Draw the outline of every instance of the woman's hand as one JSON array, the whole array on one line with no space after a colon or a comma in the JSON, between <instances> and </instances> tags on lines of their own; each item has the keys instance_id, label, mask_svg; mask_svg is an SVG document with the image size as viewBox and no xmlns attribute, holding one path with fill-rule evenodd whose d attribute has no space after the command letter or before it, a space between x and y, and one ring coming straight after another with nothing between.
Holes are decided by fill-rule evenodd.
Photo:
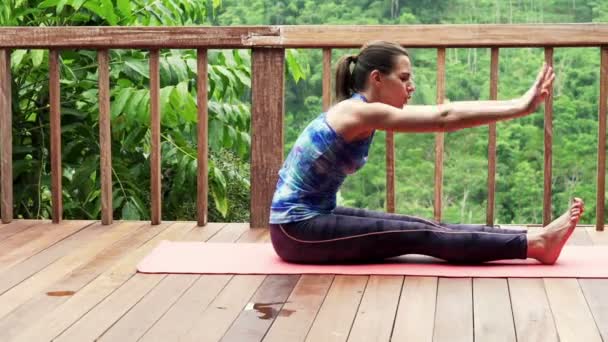
<instances>
[{"instance_id":1,"label":"woman's hand","mask_svg":"<svg viewBox=\"0 0 608 342\"><path fill-rule=\"evenodd\" d=\"M527 113L533 113L538 107L550 94L552 90L552 85L555 75L552 67L544 63L534 83L528 91L523 95L522 100L524 104Z\"/></svg>"}]
</instances>

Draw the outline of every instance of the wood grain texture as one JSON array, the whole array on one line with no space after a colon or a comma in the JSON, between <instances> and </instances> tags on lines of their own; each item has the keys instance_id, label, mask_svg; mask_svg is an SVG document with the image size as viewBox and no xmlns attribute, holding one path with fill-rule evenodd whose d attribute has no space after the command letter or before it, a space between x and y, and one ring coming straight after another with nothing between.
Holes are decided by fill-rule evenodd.
<instances>
[{"instance_id":1,"label":"wood grain texture","mask_svg":"<svg viewBox=\"0 0 608 342\"><path fill-rule=\"evenodd\" d=\"M601 52L600 86L598 118L599 123L598 128L598 153L597 176L596 216L596 231L604 231L605 209L605 183L606 161L606 117L607 113L608 79L608 47L602 47Z\"/></svg>"},{"instance_id":2,"label":"wood grain texture","mask_svg":"<svg viewBox=\"0 0 608 342\"><path fill-rule=\"evenodd\" d=\"M495 279L474 278L473 283L474 339L477 341L516 341L516 337L508 285L506 279L493 278Z\"/></svg>"},{"instance_id":3,"label":"wood grain texture","mask_svg":"<svg viewBox=\"0 0 608 342\"><path fill-rule=\"evenodd\" d=\"M472 278L439 278L437 293L435 324L433 340L438 342L445 341L454 342L459 341L470 342L474 341L474 332L472 286Z\"/></svg>"},{"instance_id":4,"label":"wood grain texture","mask_svg":"<svg viewBox=\"0 0 608 342\"><path fill-rule=\"evenodd\" d=\"M509 278L508 281L514 323L518 342L530 342L534 341L543 342L555 342L559 340L550 306L545 291L543 279L539 278L526 279L524 278Z\"/></svg>"},{"instance_id":5,"label":"wood grain texture","mask_svg":"<svg viewBox=\"0 0 608 342\"><path fill-rule=\"evenodd\" d=\"M579 341L600 342L602 341L598 328L595 323L594 319L577 279L557 278L545 278L544 283L547 295L552 312L554 316L557 331L561 341Z\"/></svg>"},{"instance_id":6,"label":"wood grain texture","mask_svg":"<svg viewBox=\"0 0 608 342\"><path fill-rule=\"evenodd\" d=\"M283 161L283 129L284 107L284 63L285 55L283 49L253 49L252 66L252 116L251 123L252 127L251 150L251 196L250 209L251 215L250 224L252 228L268 227L270 206L279 171Z\"/></svg>"},{"instance_id":7,"label":"wood grain texture","mask_svg":"<svg viewBox=\"0 0 608 342\"><path fill-rule=\"evenodd\" d=\"M112 172L111 149L111 130L110 107L110 93L109 70L109 57L108 50L98 50L99 86L99 125L100 147L101 198L101 204L102 224L107 225L112 223L113 219L112 194Z\"/></svg>"},{"instance_id":8,"label":"wood grain texture","mask_svg":"<svg viewBox=\"0 0 608 342\"><path fill-rule=\"evenodd\" d=\"M61 153L61 125L60 102L60 77L59 54L59 50L51 50L49 56L49 80L50 102L50 117L51 151L51 181L52 203L52 219L54 223L59 223L62 219L63 208L62 201L62 176Z\"/></svg>"},{"instance_id":9,"label":"wood grain texture","mask_svg":"<svg viewBox=\"0 0 608 342\"><path fill-rule=\"evenodd\" d=\"M604 24L565 24L511 25L507 24L485 25L450 25L442 24L438 25L347 25L340 26L324 25L309 26L305 25L291 26L279 26L281 32L280 37L252 36L247 42L256 45L291 47L323 47L346 48L359 47L371 40L385 40L392 41L404 46L433 48L444 47L504 47L527 46L598 46L604 44L608 39L608 26Z\"/></svg>"},{"instance_id":10,"label":"wood grain texture","mask_svg":"<svg viewBox=\"0 0 608 342\"><path fill-rule=\"evenodd\" d=\"M552 91L545 101L544 133L544 177L543 212L543 226L548 225L552 219L551 210L552 212L552 203L551 199L552 191L552 157L553 135L553 93ZM553 66L553 48L545 48L545 61L549 66Z\"/></svg>"},{"instance_id":11,"label":"wood grain texture","mask_svg":"<svg viewBox=\"0 0 608 342\"><path fill-rule=\"evenodd\" d=\"M444 148L444 143L445 133L435 133L435 174L434 178L435 182L434 205L434 219L437 221L441 221L442 215L442 202L443 180ZM446 52L445 48L439 48L437 52L437 104L440 104L444 102L445 94L445 64Z\"/></svg>"},{"instance_id":12,"label":"wood grain texture","mask_svg":"<svg viewBox=\"0 0 608 342\"><path fill-rule=\"evenodd\" d=\"M70 47L107 48L236 48L240 47L311 48L350 48L359 47L371 40L384 40L393 41L404 46L433 48L444 47L497 47L542 46L558 47L571 46L601 46L608 40L608 24L587 23L583 24L541 24L519 25L508 24L426 25L307 25L285 26L184 27L0 27L0 46L11 48L66 48Z\"/></svg>"},{"instance_id":13,"label":"wood grain texture","mask_svg":"<svg viewBox=\"0 0 608 342\"><path fill-rule=\"evenodd\" d=\"M307 342L325 341L330 342L346 341L349 336L354 320L361 302L362 297L368 282L370 276L336 275L323 303L306 337Z\"/></svg>"},{"instance_id":14,"label":"wood grain texture","mask_svg":"<svg viewBox=\"0 0 608 342\"><path fill-rule=\"evenodd\" d=\"M266 335L264 339L265 342L303 341L307 335L316 317L334 279L334 275L317 275L307 274L301 276L298 282Z\"/></svg>"},{"instance_id":15,"label":"wood grain texture","mask_svg":"<svg viewBox=\"0 0 608 342\"><path fill-rule=\"evenodd\" d=\"M222 342L261 341L282 308L286 300L300 277L300 275L268 275L257 291L243 309L222 338Z\"/></svg>"},{"instance_id":16,"label":"wood grain texture","mask_svg":"<svg viewBox=\"0 0 608 342\"><path fill-rule=\"evenodd\" d=\"M392 341L412 341L429 342L433 341L433 336L437 295L438 281L438 277L426 277L406 276L404 282L399 303L392 336Z\"/></svg>"},{"instance_id":17,"label":"wood grain texture","mask_svg":"<svg viewBox=\"0 0 608 342\"><path fill-rule=\"evenodd\" d=\"M386 130L386 135L386 208L387 212L391 213L395 213L395 153L394 132Z\"/></svg>"},{"instance_id":18,"label":"wood grain texture","mask_svg":"<svg viewBox=\"0 0 608 342\"><path fill-rule=\"evenodd\" d=\"M11 79L11 51L7 49L0 49L0 216L2 219L2 223L8 223L12 221L13 217L13 128L12 119L13 115L12 104Z\"/></svg>"},{"instance_id":19,"label":"wood grain texture","mask_svg":"<svg viewBox=\"0 0 608 342\"><path fill-rule=\"evenodd\" d=\"M382 341L390 341L395 317L397 309L404 278L403 276L387 276L371 275L366 286L358 311L352 326L348 340L353 342Z\"/></svg>"},{"instance_id":20,"label":"wood grain texture","mask_svg":"<svg viewBox=\"0 0 608 342\"><path fill-rule=\"evenodd\" d=\"M0 49L0 216L2 224L11 222L13 217L12 158L12 94L11 87L10 50L6 49Z\"/></svg>"},{"instance_id":21,"label":"wood grain texture","mask_svg":"<svg viewBox=\"0 0 608 342\"><path fill-rule=\"evenodd\" d=\"M490 226L494 226L495 193L496 187L496 142L497 136L496 127L496 123L489 124L488 149L488 194L486 214L486 225ZM499 62L499 48L492 48L491 51L490 86L490 100L497 100L498 90Z\"/></svg>"},{"instance_id":22,"label":"wood grain texture","mask_svg":"<svg viewBox=\"0 0 608 342\"><path fill-rule=\"evenodd\" d=\"M0 28L0 46L16 48L56 48L60 47L103 48L198 48L202 47L213 48L223 48L251 46L248 42L251 37L260 35L269 36L278 36L280 28L272 26L214 27L79 27L8 27Z\"/></svg>"},{"instance_id":23,"label":"wood grain texture","mask_svg":"<svg viewBox=\"0 0 608 342\"><path fill-rule=\"evenodd\" d=\"M197 135L197 170L197 222L199 226L203 226L207 224L208 200L208 107L207 99L208 93L207 88L208 84L207 49L198 49L197 54L197 112L198 118Z\"/></svg>"},{"instance_id":24,"label":"wood grain texture","mask_svg":"<svg viewBox=\"0 0 608 342\"><path fill-rule=\"evenodd\" d=\"M158 224L162 221L161 214L161 210L162 206L161 201L162 197L161 190L161 152L160 129L160 85L159 62L159 50L150 50L150 98L151 132L151 153L150 157L151 173L151 220L152 224Z\"/></svg>"}]
</instances>

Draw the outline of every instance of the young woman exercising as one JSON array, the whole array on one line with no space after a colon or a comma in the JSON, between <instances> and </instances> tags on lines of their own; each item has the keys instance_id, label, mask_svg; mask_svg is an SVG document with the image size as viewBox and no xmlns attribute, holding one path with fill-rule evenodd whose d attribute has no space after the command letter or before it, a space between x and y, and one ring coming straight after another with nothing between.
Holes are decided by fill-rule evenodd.
<instances>
[{"instance_id":1,"label":"young woman exercising","mask_svg":"<svg viewBox=\"0 0 608 342\"><path fill-rule=\"evenodd\" d=\"M339 62L336 74L336 92L339 102L313 120L301 133L281 168L270 211L270 231L272 244L278 255L287 262L304 263L366 263L406 254L423 254L458 263L478 263L495 260L533 258L545 264L555 263L565 243L572 233L583 211L583 201L576 197L566 212L538 233L529 233L525 230L504 229L481 225L443 223L412 216L336 206L336 193L347 175L355 172L366 163L369 148L376 130L390 130L400 132L447 132L519 117L533 113L550 93L554 75L552 68L544 64L532 86L521 98L510 100L453 102L439 105L411 106L407 104L415 89L412 79L412 68L407 50L396 44L378 41L366 44L357 55L343 57Z\"/></svg>"}]
</instances>

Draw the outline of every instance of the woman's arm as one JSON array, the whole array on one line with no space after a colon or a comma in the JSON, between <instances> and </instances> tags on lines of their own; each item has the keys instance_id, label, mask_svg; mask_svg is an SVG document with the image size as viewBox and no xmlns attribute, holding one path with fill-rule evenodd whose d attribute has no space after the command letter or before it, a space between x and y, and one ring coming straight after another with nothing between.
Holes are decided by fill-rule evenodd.
<instances>
[{"instance_id":1,"label":"woman's arm","mask_svg":"<svg viewBox=\"0 0 608 342\"><path fill-rule=\"evenodd\" d=\"M460 101L437 105L415 106L406 106L402 109L379 103L361 104L354 108L355 120L366 129L380 129L407 132L444 132L482 125L523 116L534 112L551 91L551 85L554 78L554 74L551 67L544 65L532 87L522 97L512 100L468 101Z\"/></svg>"}]
</instances>

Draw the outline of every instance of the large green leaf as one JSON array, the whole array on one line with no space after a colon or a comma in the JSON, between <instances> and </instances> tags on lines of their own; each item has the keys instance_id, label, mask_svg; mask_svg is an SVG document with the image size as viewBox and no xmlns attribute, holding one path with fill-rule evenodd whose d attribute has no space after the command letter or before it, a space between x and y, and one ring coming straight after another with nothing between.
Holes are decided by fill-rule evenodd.
<instances>
[{"instance_id":1,"label":"large green leaf","mask_svg":"<svg viewBox=\"0 0 608 342\"><path fill-rule=\"evenodd\" d=\"M139 220L142 218L141 217L136 205L131 201L130 200L125 203L125 204L122 209L122 219L127 220Z\"/></svg>"},{"instance_id":2,"label":"large green leaf","mask_svg":"<svg viewBox=\"0 0 608 342\"><path fill-rule=\"evenodd\" d=\"M117 6L119 10L123 15L123 16L127 17L131 15L131 10L132 12L131 5L131 1L129 0L117 0Z\"/></svg>"},{"instance_id":3,"label":"large green leaf","mask_svg":"<svg viewBox=\"0 0 608 342\"><path fill-rule=\"evenodd\" d=\"M34 49L36 50L30 50L30 54L32 61L33 67L36 68L40 66L43 60L44 56L45 50Z\"/></svg>"},{"instance_id":4,"label":"large green leaf","mask_svg":"<svg viewBox=\"0 0 608 342\"><path fill-rule=\"evenodd\" d=\"M118 115L122 113L129 99L132 95L133 93L133 89L131 88L122 88L117 95L115 100L111 103L111 115L112 119L115 119Z\"/></svg>"}]
</instances>

